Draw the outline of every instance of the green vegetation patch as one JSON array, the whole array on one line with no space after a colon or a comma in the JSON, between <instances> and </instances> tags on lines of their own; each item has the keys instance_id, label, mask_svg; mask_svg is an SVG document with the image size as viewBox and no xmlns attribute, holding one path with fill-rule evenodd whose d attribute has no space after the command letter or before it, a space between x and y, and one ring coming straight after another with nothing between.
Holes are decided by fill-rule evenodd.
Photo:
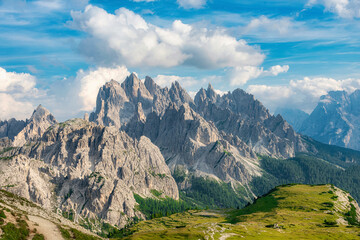
<instances>
[{"instance_id":1,"label":"green vegetation patch","mask_svg":"<svg viewBox=\"0 0 360 240\"><path fill-rule=\"evenodd\" d=\"M227 222L234 224L235 223L246 220L247 219L241 216L261 212L270 212L274 210L278 205L278 201L274 195L274 194L270 193L265 196L262 197L255 200L253 204L250 204L244 208L239 210L231 211L227 219Z\"/></svg>"},{"instance_id":2,"label":"green vegetation patch","mask_svg":"<svg viewBox=\"0 0 360 240\"><path fill-rule=\"evenodd\" d=\"M139 205L138 206L138 210L145 214L145 215L147 219L151 219L160 217L164 216L168 216L174 213L181 212L183 212L191 208L187 203L181 200L175 200L171 198L167 197L161 200L154 199L150 198L143 198L140 196L134 193L134 197L136 201Z\"/></svg>"},{"instance_id":3,"label":"green vegetation patch","mask_svg":"<svg viewBox=\"0 0 360 240\"><path fill-rule=\"evenodd\" d=\"M22 221L18 223L18 226L12 223L8 223L5 225L1 227L3 234L1 240L7 240L11 239L22 240L26 240L29 235L29 230L27 225L25 221Z\"/></svg>"},{"instance_id":4,"label":"green vegetation patch","mask_svg":"<svg viewBox=\"0 0 360 240\"><path fill-rule=\"evenodd\" d=\"M349 224L352 225L359 226L359 223L357 219L357 215L355 206L352 204L350 204L350 211L345 214L345 217Z\"/></svg>"},{"instance_id":5,"label":"green vegetation patch","mask_svg":"<svg viewBox=\"0 0 360 240\"><path fill-rule=\"evenodd\" d=\"M6 218L6 216L3 209L2 211L1 209L0 214L0 218Z\"/></svg>"},{"instance_id":6,"label":"green vegetation patch","mask_svg":"<svg viewBox=\"0 0 360 240\"><path fill-rule=\"evenodd\" d=\"M239 208L244 206L247 202L244 200L235 192L230 183L219 182L215 180L209 178L195 177L191 177L191 187L183 191L184 195L186 198L189 204L194 205L194 203L200 208ZM176 179L182 179L181 175L176 177ZM195 200L191 204L191 199Z\"/></svg>"},{"instance_id":7,"label":"green vegetation patch","mask_svg":"<svg viewBox=\"0 0 360 240\"><path fill-rule=\"evenodd\" d=\"M150 191L155 197L159 197L163 194L155 189L151 189Z\"/></svg>"},{"instance_id":8,"label":"green vegetation patch","mask_svg":"<svg viewBox=\"0 0 360 240\"><path fill-rule=\"evenodd\" d=\"M68 229L70 230L60 227L62 226L58 226L59 229L61 233L63 238L66 240L100 240L98 237L92 236L84 233L73 228Z\"/></svg>"},{"instance_id":9,"label":"green vegetation patch","mask_svg":"<svg viewBox=\"0 0 360 240\"><path fill-rule=\"evenodd\" d=\"M44 235L40 234L35 234L33 238L31 239L34 240L45 240L45 239Z\"/></svg>"}]
</instances>

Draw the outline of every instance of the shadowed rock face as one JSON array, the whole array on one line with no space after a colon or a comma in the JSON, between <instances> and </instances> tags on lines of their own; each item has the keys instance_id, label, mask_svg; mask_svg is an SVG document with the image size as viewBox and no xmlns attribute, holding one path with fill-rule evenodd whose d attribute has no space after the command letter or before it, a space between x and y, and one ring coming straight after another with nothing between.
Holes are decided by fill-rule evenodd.
<instances>
[{"instance_id":1,"label":"shadowed rock face","mask_svg":"<svg viewBox=\"0 0 360 240\"><path fill-rule=\"evenodd\" d=\"M228 93L222 96L217 95L210 84L207 90L201 89L195 97L195 101L198 111L206 120L214 122L216 127L221 131L237 136L241 139L256 152L262 154L274 157L286 158L294 156L296 152L306 152L306 147L301 138L283 118L279 115L273 117L269 112L259 101L255 100L253 95L247 93L240 89L236 89L232 93Z\"/></svg>"},{"instance_id":2,"label":"shadowed rock face","mask_svg":"<svg viewBox=\"0 0 360 240\"><path fill-rule=\"evenodd\" d=\"M139 119L140 113L136 114L132 120L126 125L125 130L132 136L136 138L143 136L149 137L153 143L159 147L170 169L174 170L178 167L184 168L199 176L209 176L213 178L239 185L247 186L254 176L261 176L261 171L257 157L255 152L237 137L223 132L219 132L213 123L207 121L197 113L186 103L178 109L175 104L171 104L161 118L155 113L149 114L146 119ZM248 196L242 196L245 198L252 199L251 189Z\"/></svg>"},{"instance_id":3,"label":"shadowed rock face","mask_svg":"<svg viewBox=\"0 0 360 240\"><path fill-rule=\"evenodd\" d=\"M8 120L2 121L0 121L0 138L9 138L10 140L14 140L14 137L26 126L26 122L21 120L17 120L13 118Z\"/></svg>"},{"instance_id":4,"label":"shadowed rock face","mask_svg":"<svg viewBox=\"0 0 360 240\"><path fill-rule=\"evenodd\" d=\"M179 198L177 186L159 149L146 137L141 137L137 140L132 139L125 133L113 127L106 127L78 119L55 125L43 135L41 139L30 146L25 146L17 149L16 157L8 160L6 164L0 164L0 170L3 174L0 180L0 185L13 184L11 191L32 200L48 208L57 208L68 212L73 209L77 216L92 219L101 218L114 225L124 226L130 218L135 216L144 217L141 213L135 210L136 203L133 193L146 197L153 197L150 189L155 189L167 196L175 199Z\"/></svg>"},{"instance_id":5,"label":"shadowed rock face","mask_svg":"<svg viewBox=\"0 0 360 240\"><path fill-rule=\"evenodd\" d=\"M331 144L354 149L359 151L360 149L360 90L357 90L351 94L349 94L344 91L335 91L329 92L329 94L321 97L320 101L317 106L308 118L303 123L300 132L314 138L315 139L324 143Z\"/></svg>"}]
</instances>

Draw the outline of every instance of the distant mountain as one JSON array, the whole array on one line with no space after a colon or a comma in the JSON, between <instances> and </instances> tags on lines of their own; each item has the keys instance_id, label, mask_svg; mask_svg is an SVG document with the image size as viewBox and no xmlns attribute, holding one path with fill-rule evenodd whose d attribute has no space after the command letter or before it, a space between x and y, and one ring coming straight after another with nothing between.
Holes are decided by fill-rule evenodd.
<instances>
[{"instance_id":1,"label":"distant mountain","mask_svg":"<svg viewBox=\"0 0 360 240\"><path fill-rule=\"evenodd\" d=\"M293 127L296 132L300 132L299 131L303 123L310 115L307 113L303 111L298 109L284 108L278 108L275 112L275 114L279 114Z\"/></svg>"},{"instance_id":2,"label":"distant mountain","mask_svg":"<svg viewBox=\"0 0 360 240\"><path fill-rule=\"evenodd\" d=\"M317 106L308 118L304 121L300 130L301 133L309 136L321 142L334 145L360 150L360 90L357 90L351 94L349 94L344 91L335 91L329 92L329 94L321 97L320 101Z\"/></svg>"}]
</instances>

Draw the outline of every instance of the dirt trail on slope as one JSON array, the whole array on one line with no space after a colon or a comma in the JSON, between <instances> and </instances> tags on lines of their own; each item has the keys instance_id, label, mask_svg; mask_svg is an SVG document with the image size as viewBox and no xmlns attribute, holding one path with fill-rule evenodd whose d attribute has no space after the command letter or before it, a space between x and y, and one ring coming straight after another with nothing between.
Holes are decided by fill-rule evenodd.
<instances>
[{"instance_id":1,"label":"dirt trail on slope","mask_svg":"<svg viewBox=\"0 0 360 240\"><path fill-rule=\"evenodd\" d=\"M40 217L36 216L28 215L29 220L28 222L31 229L35 228L37 229L37 233L42 234L43 234L46 240L64 240L58 228L55 224L50 221Z\"/></svg>"}]
</instances>

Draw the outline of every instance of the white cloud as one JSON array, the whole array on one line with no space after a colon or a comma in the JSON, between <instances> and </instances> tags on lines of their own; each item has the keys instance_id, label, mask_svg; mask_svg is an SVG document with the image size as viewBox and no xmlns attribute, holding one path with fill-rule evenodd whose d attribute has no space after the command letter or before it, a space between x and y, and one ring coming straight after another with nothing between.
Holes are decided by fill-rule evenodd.
<instances>
[{"instance_id":1,"label":"white cloud","mask_svg":"<svg viewBox=\"0 0 360 240\"><path fill-rule=\"evenodd\" d=\"M272 66L269 71L264 71L264 73L269 75L276 76L281 73L285 73L288 72L289 68L289 66L287 65L279 66L281 65L274 65L276 66Z\"/></svg>"},{"instance_id":2,"label":"white cloud","mask_svg":"<svg viewBox=\"0 0 360 240\"><path fill-rule=\"evenodd\" d=\"M359 18L360 16L360 1L358 0L309 0L307 4L308 6L312 6L318 4L320 4L324 6L326 11L328 11L334 13L343 18Z\"/></svg>"},{"instance_id":3,"label":"white cloud","mask_svg":"<svg viewBox=\"0 0 360 240\"><path fill-rule=\"evenodd\" d=\"M172 75L159 75L153 79L159 85L163 87L167 86L168 87L172 85L170 84L176 81L179 82L182 87L184 87L184 88L193 86L199 83L199 81L192 77L183 77Z\"/></svg>"},{"instance_id":4,"label":"white cloud","mask_svg":"<svg viewBox=\"0 0 360 240\"><path fill-rule=\"evenodd\" d=\"M8 72L3 68L0 67L0 78L1 82L0 87L0 92L24 92L22 93L28 92L35 87L36 82L36 78L28 73L24 73Z\"/></svg>"},{"instance_id":5,"label":"white cloud","mask_svg":"<svg viewBox=\"0 0 360 240\"><path fill-rule=\"evenodd\" d=\"M35 99L40 94L39 90L35 87L36 83L36 78L28 73L24 73L8 72L3 68L0 67L0 119L8 119L14 117L21 119L25 119L29 117L34 109L34 105L32 103Z\"/></svg>"},{"instance_id":6,"label":"white cloud","mask_svg":"<svg viewBox=\"0 0 360 240\"><path fill-rule=\"evenodd\" d=\"M203 8L206 4L206 0L177 0L177 2L179 5L181 7L185 9L189 9L193 8L194 9L198 9Z\"/></svg>"},{"instance_id":7,"label":"white cloud","mask_svg":"<svg viewBox=\"0 0 360 240\"><path fill-rule=\"evenodd\" d=\"M289 70L289 66L287 65L279 66L281 65L275 65L277 66L273 66L268 70L263 70L263 68L256 67L252 66L236 67L231 71L230 78L230 84L233 86L240 86L245 84L251 79L257 78L261 76L276 76L281 73L285 73Z\"/></svg>"},{"instance_id":8,"label":"white cloud","mask_svg":"<svg viewBox=\"0 0 360 240\"><path fill-rule=\"evenodd\" d=\"M330 91L344 90L350 93L360 88L360 79L355 79L337 80L330 78L311 78L305 77L304 79L295 81L293 80L287 85L268 86L266 85L251 85L246 89L273 111L278 107L291 107L300 109L309 113L314 109L322 95L326 95Z\"/></svg>"},{"instance_id":9,"label":"white cloud","mask_svg":"<svg viewBox=\"0 0 360 240\"><path fill-rule=\"evenodd\" d=\"M80 100L81 108L80 110L85 111L92 111L96 105L96 98L100 87L111 80L115 80L119 82L123 82L128 75L130 74L126 67L119 66L115 68L105 68L101 67L95 70L83 71L85 70L79 70L75 80L80 86L79 96Z\"/></svg>"},{"instance_id":10,"label":"white cloud","mask_svg":"<svg viewBox=\"0 0 360 240\"><path fill-rule=\"evenodd\" d=\"M95 61L96 63L112 65L125 65L131 67L170 67L186 65L207 69L217 69L226 67L259 66L263 61L265 57L259 49L248 45L246 41L237 39L229 35L222 29L211 30L206 28L199 28L195 26L183 23L179 20L173 21L171 28L163 28L147 23L142 17L127 9L121 8L115 11L115 14L111 14L100 8L89 5L84 12L72 12L73 21L69 24L74 28L85 32L90 36L82 41L79 47L80 51Z\"/></svg>"},{"instance_id":11,"label":"white cloud","mask_svg":"<svg viewBox=\"0 0 360 240\"><path fill-rule=\"evenodd\" d=\"M25 101L20 101L12 96L12 95L4 93L0 93L0 120L4 120L12 118L20 119L25 120L25 119L30 117L34 109L34 107L31 102Z\"/></svg>"},{"instance_id":12,"label":"white cloud","mask_svg":"<svg viewBox=\"0 0 360 240\"><path fill-rule=\"evenodd\" d=\"M285 35L289 33L294 28L296 24L295 23L291 18L285 17L272 19L265 16L260 16L259 18L255 18L251 20L249 24L244 28L244 33L252 33L255 29L256 31L269 32L274 32L278 35Z\"/></svg>"}]
</instances>

